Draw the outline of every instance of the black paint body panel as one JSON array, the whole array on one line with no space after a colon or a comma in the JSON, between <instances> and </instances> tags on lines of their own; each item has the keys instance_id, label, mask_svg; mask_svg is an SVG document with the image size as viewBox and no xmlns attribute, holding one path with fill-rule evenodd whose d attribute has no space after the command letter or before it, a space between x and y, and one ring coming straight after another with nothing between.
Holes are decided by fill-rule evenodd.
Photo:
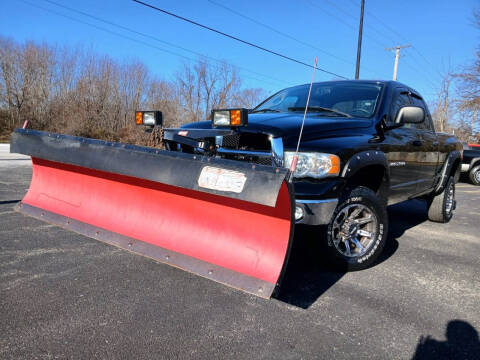
<instances>
[{"instance_id":1,"label":"black paint body panel","mask_svg":"<svg viewBox=\"0 0 480 360\"><path fill-rule=\"evenodd\" d=\"M394 203L434 191L441 180L443 167L448 155L452 152L461 150L461 143L453 136L435 132L428 109L418 93L413 89L396 81L360 81L360 82L384 84L377 108L371 118L346 118L321 115L317 113L308 113L299 150L306 152L319 152L335 154L340 157L342 176L335 179L294 179L296 198L325 199L331 197L339 197L351 173L343 172L346 166L357 154L367 152L378 152L377 161L362 159L356 166L380 165L385 167L388 183L388 203ZM250 113L248 126L235 130L239 132L256 132L282 138L284 151L294 151L298 140L303 114L302 113ZM396 113L395 103L400 95L405 93L409 103L403 106L417 106L422 102L426 111L425 129L419 129L410 124L394 128L385 127L393 124ZM187 124L184 129L212 129L210 121Z\"/></svg>"}]
</instances>

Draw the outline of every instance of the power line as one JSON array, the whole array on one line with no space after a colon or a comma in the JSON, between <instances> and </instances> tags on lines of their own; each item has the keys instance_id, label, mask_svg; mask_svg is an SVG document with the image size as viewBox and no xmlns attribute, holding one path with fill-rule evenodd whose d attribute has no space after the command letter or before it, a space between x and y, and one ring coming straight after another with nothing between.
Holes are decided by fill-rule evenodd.
<instances>
[{"instance_id":1,"label":"power line","mask_svg":"<svg viewBox=\"0 0 480 360\"><path fill-rule=\"evenodd\" d=\"M345 9L338 5L334 2L330 0L326 0L327 3L331 5L330 6L334 7L339 11L352 18L356 20L358 19L358 17L346 11L345 10ZM371 25L369 23L369 26L364 30L372 30L379 35L385 37L386 39L387 35L376 29ZM355 6L359 5L355 3ZM367 37L369 36L367 35L366 35Z\"/></svg>"},{"instance_id":2,"label":"power line","mask_svg":"<svg viewBox=\"0 0 480 360\"><path fill-rule=\"evenodd\" d=\"M396 42L396 41L378 29L370 23L368 23L364 30L367 32L364 36L375 42L379 46L383 48L386 47L382 40L380 40L372 35L368 34L369 31L381 36L390 41ZM330 0L325 0L330 6L335 8L347 16L358 21L358 16L356 16L347 11L334 2ZM356 30L354 26L349 24L342 20L338 17L329 13L325 10L320 9L331 16L336 18L344 24L353 29ZM370 15L370 11L365 10L365 15ZM360 5L358 4L352 0L351 2L356 6ZM311 5L313 5L311 1L307 0ZM368 16L365 17L368 19Z\"/></svg>"},{"instance_id":3,"label":"power line","mask_svg":"<svg viewBox=\"0 0 480 360\"><path fill-rule=\"evenodd\" d=\"M321 52L331 57L351 65L355 65L355 63L347 60L331 53L312 44L297 38L289 34L279 30L269 25L252 18L241 13L240 12L228 7L213 0L208 0L209 2L230 12L238 16L254 23L280 35L284 37L292 40L298 43L316 50ZM375 71L364 66L363 65L363 69L375 74L378 75Z\"/></svg>"},{"instance_id":4,"label":"power line","mask_svg":"<svg viewBox=\"0 0 480 360\"><path fill-rule=\"evenodd\" d=\"M443 76L438 70L438 68L434 65L422 54L418 48L411 44L411 49L413 49L422 59L429 66L425 66L425 64L421 64L414 58L416 57L411 58L417 65L425 70L424 75L425 77L427 72L435 77L438 75L441 79ZM376 20L376 22L395 35L404 42L408 42L404 36L403 36L377 16L370 10L366 9L365 11L366 15L370 16ZM381 36L389 40L394 43L397 43L397 39L395 39L391 36L387 35L383 30L383 32L372 23L370 21L364 30L367 32L372 31ZM330 0L325 0L330 6L334 7L341 12L350 18L357 19L357 17L346 11L341 7L334 2ZM378 40L367 34L365 36L370 39L375 41L377 44L381 44ZM357 7L359 5L357 1L353 0L349 0L353 5ZM352 28L352 26L346 23L342 20L341 22ZM414 55L413 53L408 52L409 54ZM307 0L310 4L312 2ZM433 73L435 69L436 73ZM430 79L427 80L430 82Z\"/></svg>"},{"instance_id":5,"label":"power line","mask_svg":"<svg viewBox=\"0 0 480 360\"><path fill-rule=\"evenodd\" d=\"M220 63L225 63L229 64L228 62L210 57L186 48L170 43L155 37L106 20L92 15L85 12L62 5L50 0L43 0L43 1L76 13L96 20L110 25L154 40L196 55ZM195 59L151 44L107 29L78 19L32 3L22 0L21 1L31 6L39 8L43 10L69 19L111 34L161 51L179 57L192 61L196 61ZM256 75L268 78L278 83L291 84L283 80L279 79L242 67L231 64L241 70L249 72ZM260 82L265 81L251 76L245 76L247 77Z\"/></svg>"},{"instance_id":6,"label":"power line","mask_svg":"<svg viewBox=\"0 0 480 360\"><path fill-rule=\"evenodd\" d=\"M434 80L425 74L424 74L423 78L428 82L432 90L437 91L438 89L439 84L434 81L436 80ZM409 59L407 56L404 62L414 73L418 74L419 70L418 66L415 67L415 66L409 63L408 59L412 60L411 56ZM414 60L417 65L418 63L418 62L413 59ZM408 53L408 49L406 52Z\"/></svg>"},{"instance_id":7,"label":"power line","mask_svg":"<svg viewBox=\"0 0 480 360\"><path fill-rule=\"evenodd\" d=\"M317 8L328 15L334 18L335 18L341 23L355 31L356 33L357 29L355 26L350 24L343 20L344 19L340 17L319 6L315 3L309 0L304 0L312 7L313 7Z\"/></svg>"},{"instance_id":8,"label":"power line","mask_svg":"<svg viewBox=\"0 0 480 360\"><path fill-rule=\"evenodd\" d=\"M401 34L385 22L379 17L374 14L371 10L367 10L366 12L385 28L395 35L400 39L403 41L408 42L406 38ZM443 78L443 76L436 66L431 63L420 51L416 46L412 45L412 49L429 65L427 70L433 70L430 68L433 68L440 77L441 78ZM350 0L353 5L357 6L357 5L354 0ZM397 41L391 38L395 43Z\"/></svg>"},{"instance_id":9,"label":"power line","mask_svg":"<svg viewBox=\"0 0 480 360\"><path fill-rule=\"evenodd\" d=\"M443 76L436 66L431 63L418 49L416 46L412 46L412 49L417 52L424 61L432 67L434 68L434 69L440 77L441 78L443 78Z\"/></svg>"},{"instance_id":10,"label":"power line","mask_svg":"<svg viewBox=\"0 0 480 360\"><path fill-rule=\"evenodd\" d=\"M389 25L382 20L382 19L378 17L370 10L369 10L366 12L375 19L375 20L401 39L403 40L407 40L404 37ZM349 0L353 3L352 4L358 5L352 0ZM392 40L396 41L393 39L392 39Z\"/></svg>"},{"instance_id":11,"label":"power line","mask_svg":"<svg viewBox=\"0 0 480 360\"><path fill-rule=\"evenodd\" d=\"M429 87L434 91L437 91L438 89L438 84L434 83L429 77L425 76L424 75L424 80L428 83ZM405 65L411 69L414 74L418 74L419 70L418 67L415 67L407 61L408 57L406 57L404 61Z\"/></svg>"},{"instance_id":12,"label":"power line","mask_svg":"<svg viewBox=\"0 0 480 360\"><path fill-rule=\"evenodd\" d=\"M330 12L323 7L321 7L315 3L309 0L304 0L312 7L314 7L325 13L331 17L335 18L339 22L343 24L351 29L356 33L358 30L357 26L352 25L345 21L340 17L331 12ZM386 44L380 41L374 37L367 34L365 34L365 36L377 44L378 47L384 48ZM357 19L356 17L353 18Z\"/></svg>"},{"instance_id":13,"label":"power line","mask_svg":"<svg viewBox=\"0 0 480 360\"><path fill-rule=\"evenodd\" d=\"M199 23L190 19L181 16L170 12L139 0L132 0L135 2L142 5L158 11L181 20L216 33L231 39L242 43L258 49L271 54L302 65L306 66L310 68L316 68L313 66L300 60L291 57L277 52L255 44L232 35L230 35L221 31ZM322 68L316 67L320 71L340 78L347 79L348 78Z\"/></svg>"},{"instance_id":14,"label":"power line","mask_svg":"<svg viewBox=\"0 0 480 360\"><path fill-rule=\"evenodd\" d=\"M357 17L357 16L344 10L343 8L337 5L334 1L326 0L326 2L330 4L330 5L334 7L341 12L348 16L356 19ZM359 4L355 4L356 7Z\"/></svg>"},{"instance_id":15,"label":"power line","mask_svg":"<svg viewBox=\"0 0 480 360\"><path fill-rule=\"evenodd\" d=\"M424 62L429 66L425 67L430 71L433 69L440 78L443 78L443 76L436 66L431 63L420 51L416 46L412 45L411 47ZM372 13L369 14L373 17L381 24L387 29L398 36L400 39L406 41L406 38L400 34L394 29Z\"/></svg>"},{"instance_id":16,"label":"power line","mask_svg":"<svg viewBox=\"0 0 480 360\"><path fill-rule=\"evenodd\" d=\"M321 52L331 57L344 62L348 64L354 64L349 61L315 46L309 43L299 39L286 33L279 30L271 26L254 19L224 5L212 0L208 0L209 2L230 12L238 16L248 20L254 23L270 30L282 36L290 39L304 45Z\"/></svg>"}]
</instances>

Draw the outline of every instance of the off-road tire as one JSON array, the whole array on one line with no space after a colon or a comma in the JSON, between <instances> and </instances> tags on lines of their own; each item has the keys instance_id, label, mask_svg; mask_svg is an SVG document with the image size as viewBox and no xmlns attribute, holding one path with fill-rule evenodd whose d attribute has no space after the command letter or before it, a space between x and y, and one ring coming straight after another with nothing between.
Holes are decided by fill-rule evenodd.
<instances>
[{"instance_id":1,"label":"off-road tire","mask_svg":"<svg viewBox=\"0 0 480 360\"><path fill-rule=\"evenodd\" d=\"M381 253L386 243L388 230L388 218L384 202L370 189L360 186L345 192L345 194L340 200L328 226L327 239L327 250L330 262L336 270L345 271L353 271L365 269L371 265L378 257ZM376 233L369 238L361 237L362 241L368 241L368 245L364 247L365 251L354 245L354 251L360 251L359 256L346 256L342 251L341 246L345 247L345 241L338 241L338 221L342 216L346 218L345 211L348 216L349 209L353 209L351 215L355 210L355 208L364 208L360 214L373 214L376 222L369 225L371 229L370 234ZM363 218L367 220L368 216ZM349 245L349 251L352 250ZM360 239L356 236L356 240Z\"/></svg>"},{"instance_id":2,"label":"off-road tire","mask_svg":"<svg viewBox=\"0 0 480 360\"><path fill-rule=\"evenodd\" d=\"M455 184L453 176L450 176L448 180L444 190L439 194L428 199L427 198L428 212L428 219L433 222L446 223L450 221L453 216L453 212L455 208ZM453 203L449 206L449 193L453 188Z\"/></svg>"},{"instance_id":3,"label":"off-road tire","mask_svg":"<svg viewBox=\"0 0 480 360\"><path fill-rule=\"evenodd\" d=\"M476 166L470 170L469 173L469 178L473 185L480 186L480 166Z\"/></svg>"}]
</instances>

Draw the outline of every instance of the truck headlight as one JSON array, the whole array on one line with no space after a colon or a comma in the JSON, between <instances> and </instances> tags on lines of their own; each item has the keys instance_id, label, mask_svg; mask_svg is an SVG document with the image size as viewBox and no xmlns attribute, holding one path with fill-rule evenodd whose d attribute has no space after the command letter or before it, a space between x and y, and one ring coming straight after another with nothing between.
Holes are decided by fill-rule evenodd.
<instances>
[{"instance_id":1,"label":"truck headlight","mask_svg":"<svg viewBox=\"0 0 480 360\"><path fill-rule=\"evenodd\" d=\"M298 159L296 169L293 176L299 178L304 177L321 178L333 176L337 176L340 171L340 160L338 156L331 154L308 152L298 152ZM285 152L284 155L285 167L290 168L292 162L296 152Z\"/></svg>"}]
</instances>

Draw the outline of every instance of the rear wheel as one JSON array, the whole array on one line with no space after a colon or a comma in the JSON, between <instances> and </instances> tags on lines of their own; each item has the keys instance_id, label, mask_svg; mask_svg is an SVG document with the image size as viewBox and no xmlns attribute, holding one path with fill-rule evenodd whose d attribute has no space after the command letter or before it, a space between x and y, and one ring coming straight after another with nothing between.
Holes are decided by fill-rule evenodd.
<instances>
[{"instance_id":1,"label":"rear wheel","mask_svg":"<svg viewBox=\"0 0 480 360\"><path fill-rule=\"evenodd\" d=\"M471 171L470 169L469 175L470 181L475 185L479 186L480 184L480 166L475 166Z\"/></svg>"},{"instance_id":2,"label":"rear wheel","mask_svg":"<svg viewBox=\"0 0 480 360\"><path fill-rule=\"evenodd\" d=\"M443 192L433 197L428 200L428 216L429 220L436 222L445 223L449 222L453 216L453 212L456 206L455 197L455 184L453 176L450 176Z\"/></svg>"},{"instance_id":3,"label":"rear wheel","mask_svg":"<svg viewBox=\"0 0 480 360\"><path fill-rule=\"evenodd\" d=\"M347 194L339 203L332 217L332 219L328 227L328 251L331 259L334 265L342 270L360 270L368 267L376 260L382 251L386 241L388 223L388 219L385 206L372 190L365 187L356 187Z\"/></svg>"}]
</instances>

